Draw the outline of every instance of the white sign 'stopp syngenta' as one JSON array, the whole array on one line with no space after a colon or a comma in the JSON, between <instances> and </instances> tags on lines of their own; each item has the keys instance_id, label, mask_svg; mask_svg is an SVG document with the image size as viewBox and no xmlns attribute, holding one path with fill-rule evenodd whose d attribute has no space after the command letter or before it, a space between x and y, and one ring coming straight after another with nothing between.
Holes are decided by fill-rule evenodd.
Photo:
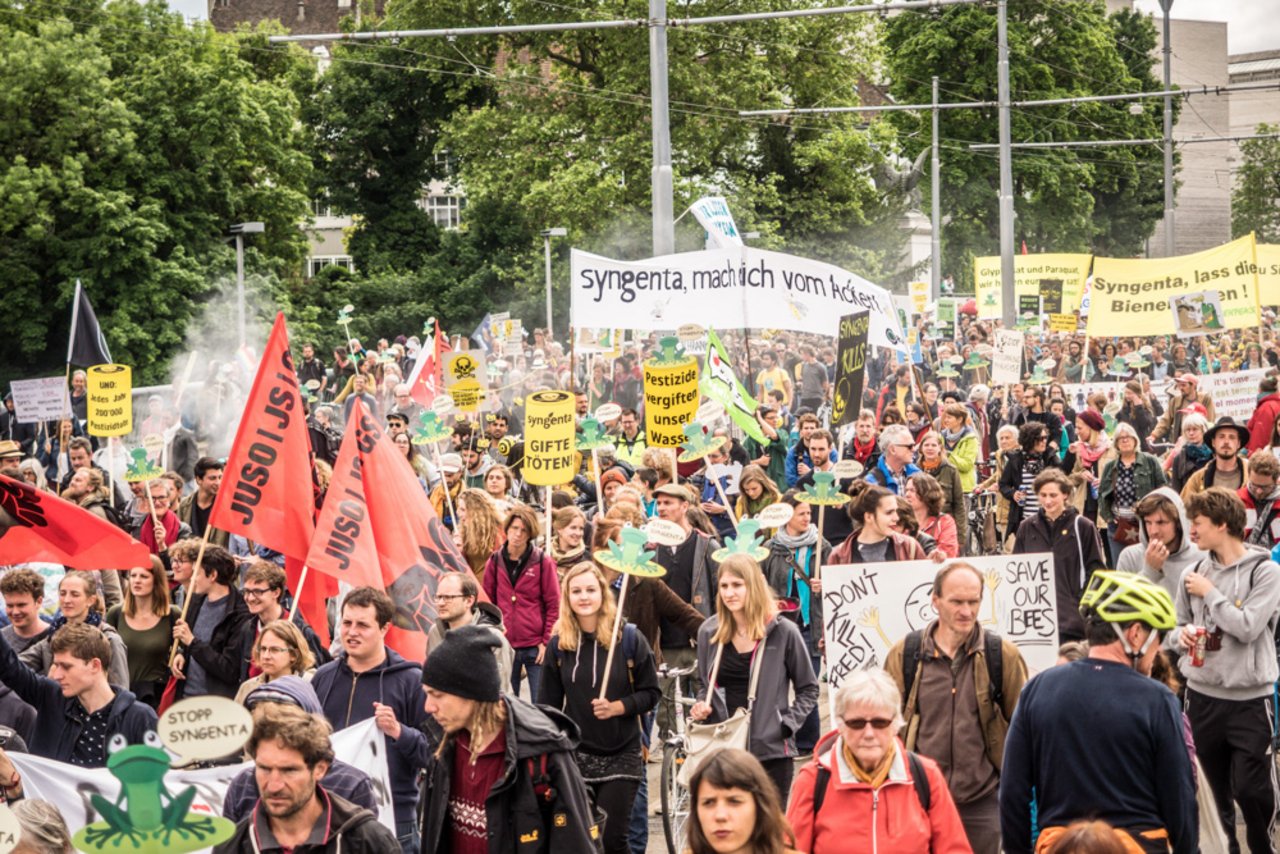
<instances>
[{"instance_id":1,"label":"white sign 'stopp syngenta'","mask_svg":"<svg viewBox=\"0 0 1280 854\"><path fill-rule=\"evenodd\" d=\"M617 324L622 316L630 329L669 330L687 323L711 324L718 328L773 328L834 336L839 317L864 307L871 315L870 344L904 350L905 344L889 291L834 265L777 252L749 248L682 253L632 262L615 260L577 250L572 251L572 318L574 326L602 327Z\"/></svg>"}]
</instances>

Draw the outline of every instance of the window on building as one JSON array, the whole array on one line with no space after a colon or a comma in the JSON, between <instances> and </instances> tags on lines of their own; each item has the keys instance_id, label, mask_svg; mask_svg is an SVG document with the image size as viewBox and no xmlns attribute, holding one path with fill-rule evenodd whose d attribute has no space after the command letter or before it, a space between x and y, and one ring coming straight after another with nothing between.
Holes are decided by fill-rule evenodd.
<instances>
[{"instance_id":1,"label":"window on building","mask_svg":"<svg viewBox=\"0 0 1280 854\"><path fill-rule=\"evenodd\" d=\"M425 208L437 226L446 230L459 228L460 223L460 214L462 203L462 197L458 195L442 194L431 194L427 196Z\"/></svg>"},{"instance_id":2,"label":"window on building","mask_svg":"<svg viewBox=\"0 0 1280 854\"><path fill-rule=\"evenodd\" d=\"M306 261L306 278L313 278L323 269L330 266L337 266L345 268L350 272L355 272L353 258L348 255L335 255L333 256L309 256Z\"/></svg>"}]
</instances>

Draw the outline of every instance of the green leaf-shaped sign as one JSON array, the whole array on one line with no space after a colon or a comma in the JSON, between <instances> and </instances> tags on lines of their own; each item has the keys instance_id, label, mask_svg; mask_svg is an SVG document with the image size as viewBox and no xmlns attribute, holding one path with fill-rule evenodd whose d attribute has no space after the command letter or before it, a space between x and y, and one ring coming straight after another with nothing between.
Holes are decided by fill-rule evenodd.
<instances>
[{"instance_id":1,"label":"green leaf-shaped sign","mask_svg":"<svg viewBox=\"0 0 1280 854\"><path fill-rule=\"evenodd\" d=\"M579 432L576 438L576 447L580 452L613 447L612 438L606 434L602 425L593 417L586 417L579 424Z\"/></svg>"},{"instance_id":2,"label":"green leaf-shaped sign","mask_svg":"<svg viewBox=\"0 0 1280 854\"><path fill-rule=\"evenodd\" d=\"M607 548L594 553L595 560L602 565L624 574L646 577L660 577L666 574L666 570L651 560L656 552L644 549L649 539L643 530L628 526L620 531L621 542L610 541Z\"/></svg>"},{"instance_id":3,"label":"green leaf-shaped sign","mask_svg":"<svg viewBox=\"0 0 1280 854\"><path fill-rule=\"evenodd\" d=\"M682 427L682 431L687 440L681 444L682 452L678 457L678 462L687 462L704 458L724 445L726 441L724 436L710 436L700 424L693 422Z\"/></svg>"},{"instance_id":4,"label":"green leaf-shaped sign","mask_svg":"<svg viewBox=\"0 0 1280 854\"><path fill-rule=\"evenodd\" d=\"M851 497L839 491L834 473L830 472L815 472L813 476L813 483L805 488L799 497L803 502L812 505L838 506L847 503Z\"/></svg>"},{"instance_id":5,"label":"green leaf-shaped sign","mask_svg":"<svg viewBox=\"0 0 1280 854\"><path fill-rule=\"evenodd\" d=\"M726 537L724 547L714 552L712 558L718 562L723 562L727 557L737 554L745 554L760 562L769 556L769 550L761 545L757 537L757 533L760 526L758 521L753 519L744 519L739 521L737 528L736 537Z\"/></svg>"},{"instance_id":6,"label":"green leaf-shaped sign","mask_svg":"<svg viewBox=\"0 0 1280 854\"><path fill-rule=\"evenodd\" d=\"M164 469L149 460L146 448L134 448L130 453L130 459L127 463L124 479L131 483L157 479L164 475Z\"/></svg>"},{"instance_id":7,"label":"green leaf-shaped sign","mask_svg":"<svg viewBox=\"0 0 1280 854\"><path fill-rule=\"evenodd\" d=\"M450 437L453 431L442 421L437 413L427 410L419 414L419 426L414 428L412 442L421 445L430 444Z\"/></svg>"}]
</instances>

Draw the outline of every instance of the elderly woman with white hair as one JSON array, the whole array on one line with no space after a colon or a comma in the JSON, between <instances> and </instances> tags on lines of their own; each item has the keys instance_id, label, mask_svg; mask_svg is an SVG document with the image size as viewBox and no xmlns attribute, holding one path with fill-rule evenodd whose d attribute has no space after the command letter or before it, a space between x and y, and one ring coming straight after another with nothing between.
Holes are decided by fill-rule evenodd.
<instances>
[{"instance_id":1,"label":"elderly woman with white hair","mask_svg":"<svg viewBox=\"0 0 1280 854\"><path fill-rule=\"evenodd\" d=\"M1164 469L1168 475L1170 487L1180 493L1183 487L1193 473L1204 466L1213 457L1213 450L1204 441L1204 436L1210 426L1208 418L1199 412L1190 412L1183 417L1181 425L1181 433L1176 443L1164 462Z\"/></svg>"},{"instance_id":2,"label":"elderly woman with white hair","mask_svg":"<svg viewBox=\"0 0 1280 854\"><path fill-rule=\"evenodd\" d=\"M835 694L836 729L819 742L813 759L799 772L792 790L787 818L795 834L795 848L810 854L861 851L883 854L913 854L928 851L938 854L968 854L971 850L966 833L942 772L934 761L906 750L897 735L905 723L900 713L901 695L894 681L880 668L852 671Z\"/></svg>"},{"instance_id":3,"label":"elderly woman with white hair","mask_svg":"<svg viewBox=\"0 0 1280 854\"><path fill-rule=\"evenodd\" d=\"M1098 484L1098 526L1106 525L1107 541L1110 552L1110 565L1114 567L1122 549L1139 541L1139 522L1134 508L1140 499L1156 489L1167 485L1167 479L1157 458L1141 450L1141 440L1135 428L1127 423L1119 423L1111 437L1116 456L1104 465Z\"/></svg>"}]
</instances>

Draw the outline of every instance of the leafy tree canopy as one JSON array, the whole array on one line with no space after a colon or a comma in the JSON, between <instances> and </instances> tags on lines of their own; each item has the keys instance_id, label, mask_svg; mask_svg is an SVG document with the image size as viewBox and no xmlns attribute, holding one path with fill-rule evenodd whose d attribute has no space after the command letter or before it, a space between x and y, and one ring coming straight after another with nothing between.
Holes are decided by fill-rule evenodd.
<instances>
[{"instance_id":1,"label":"leafy tree canopy","mask_svg":"<svg viewBox=\"0 0 1280 854\"><path fill-rule=\"evenodd\" d=\"M1237 182L1232 195L1233 237L1239 237L1255 231L1258 243L1280 243L1280 138L1261 138L1241 141L1242 162L1236 176ZM1280 133L1280 126L1263 124L1256 129L1258 134Z\"/></svg>"}]
</instances>

